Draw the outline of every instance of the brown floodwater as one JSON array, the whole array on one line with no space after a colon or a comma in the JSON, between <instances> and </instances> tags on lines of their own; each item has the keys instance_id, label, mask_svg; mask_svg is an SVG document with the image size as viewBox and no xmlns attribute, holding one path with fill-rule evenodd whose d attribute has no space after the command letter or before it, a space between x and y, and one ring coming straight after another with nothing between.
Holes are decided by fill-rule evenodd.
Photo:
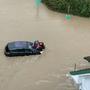
<instances>
[{"instance_id":1,"label":"brown floodwater","mask_svg":"<svg viewBox=\"0 0 90 90\"><path fill-rule=\"evenodd\" d=\"M71 82L66 76L66 75L69 71L73 70L75 62L77 65L77 69L89 67L90 65L82 58L85 56L90 55L90 18L83 18L74 16L73 15L71 20L67 21L65 18L65 14L62 14L58 13L48 10L45 6L41 4L38 14L34 1L35 0L0 0L0 90L75 90L75 88ZM46 43L46 49L42 55L38 56L34 56L14 57L7 57L3 55L5 44L6 46L7 42L21 40L32 41L37 39Z\"/></svg>"}]
</instances>

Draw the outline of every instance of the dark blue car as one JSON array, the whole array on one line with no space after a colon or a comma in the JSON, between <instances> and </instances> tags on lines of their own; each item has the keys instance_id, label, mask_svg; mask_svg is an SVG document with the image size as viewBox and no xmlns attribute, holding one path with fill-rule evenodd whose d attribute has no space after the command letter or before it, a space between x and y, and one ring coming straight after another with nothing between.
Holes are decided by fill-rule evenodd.
<instances>
[{"instance_id":1,"label":"dark blue car","mask_svg":"<svg viewBox=\"0 0 90 90\"><path fill-rule=\"evenodd\" d=\"M42 53L43 49L45 49L45 46L43 42L36 41L32 42L24 41L14 41L16 42L11 42L6 45L4 53L6 56L18 56L31 55L38 55Z\"/></svg>"}]
</instances>

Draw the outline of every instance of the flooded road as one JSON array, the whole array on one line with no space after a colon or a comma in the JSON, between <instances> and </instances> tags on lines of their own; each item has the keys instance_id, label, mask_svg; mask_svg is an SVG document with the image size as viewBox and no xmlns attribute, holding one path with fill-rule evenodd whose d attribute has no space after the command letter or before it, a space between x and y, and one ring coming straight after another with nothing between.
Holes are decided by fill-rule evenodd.
<instances>
[{"instance_id":1,"label":"flooded road","mask_svg":"<svg viewBox=\"0 0 90 90\"><path fill-rule=\"evenodd\" d=\"M43 5L40 6L39 14L37 17L35 2L34 4L34 0L0 0L0 90L75 90L75 88L71 83L66 77L66 75L69 71L74 69L73 68L75 63L77 64L77 68L84 68L89 66L87 62L82 58L85 56L90 55L90 19L82 18L74 16L73 15L71 21L66 21L65 19L65 15L63 14L57 13L49 10ZM7 42L21 40L32 41L37 39L43 41L46 45L46 49L42 55L38 56L34 56L14 57L5 57L3 53L4 52L4 48L7 43Z\"/></svg>"}]
</instances>

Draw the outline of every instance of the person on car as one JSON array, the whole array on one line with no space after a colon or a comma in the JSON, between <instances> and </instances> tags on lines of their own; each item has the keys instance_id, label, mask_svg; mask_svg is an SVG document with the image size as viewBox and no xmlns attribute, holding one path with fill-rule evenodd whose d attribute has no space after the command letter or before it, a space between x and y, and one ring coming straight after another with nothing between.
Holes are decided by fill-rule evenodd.
<instances>
[{"instance_id":1,"label":"person on car","mask_svg":"<svg viewBox=\"0 0 90 90\"><path fill-rule=\"evenodd\" d=\"M34 42L32 46L35 50L39 44L39 41L37 40L35 41Z\"/></svg>"},{"instance_id":2,"label":"person on car","mask_svg":"<svg viewBox=\"0 0 90 90\"><path fill-rule=\"evenodd\" d=\"M42 47L39 41L37 39L35 42L34 40L33 47L34 49L41 50L42 48Z\"/></svg>"}]
</instances>

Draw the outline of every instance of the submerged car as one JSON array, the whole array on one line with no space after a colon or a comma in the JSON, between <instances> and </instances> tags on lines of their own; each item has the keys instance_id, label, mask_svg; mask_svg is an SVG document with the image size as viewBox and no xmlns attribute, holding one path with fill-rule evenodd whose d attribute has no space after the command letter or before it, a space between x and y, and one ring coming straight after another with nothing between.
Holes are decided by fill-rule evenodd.
<instances>
[{"instance_id":1,"label":"submerged car","mask_svg":"<svg viewBox=\"0 0 90 90\"><path fill-rule=\"evenodd\" d=\"M32 42L26 41L16 41L14 42L9 42L5 47L4 55L5 54L7 56L18 56L31 55L38 55L42 53L43 49L45 49L45 46L43 42L36 41Z\"/></svg>"}]
</instances>

